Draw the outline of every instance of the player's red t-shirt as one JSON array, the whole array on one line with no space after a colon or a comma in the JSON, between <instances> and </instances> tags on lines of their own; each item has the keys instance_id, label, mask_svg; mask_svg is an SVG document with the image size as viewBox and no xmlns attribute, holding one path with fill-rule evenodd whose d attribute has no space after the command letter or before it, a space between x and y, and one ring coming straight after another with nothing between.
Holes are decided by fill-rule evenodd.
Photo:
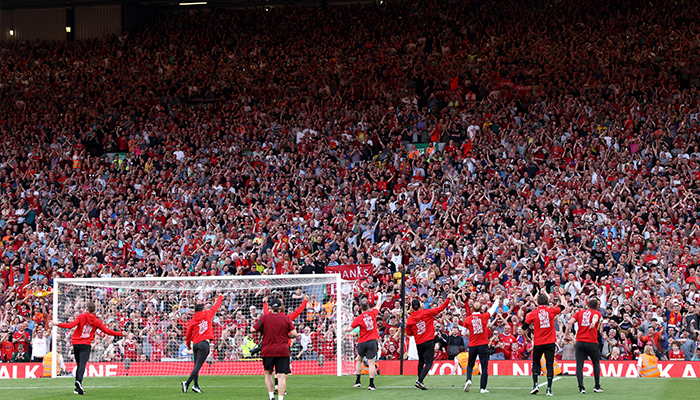
<instances>
[{"instance_id":1,"label":"player's red t-shirt","mask_svg":"<svg viewBox=\"0 0 700 400\"><path fill-rule=\"evenodd\" d=\"M360 327L360 334L359 338L358 343L362 343L367 342L372 340L376 340L379 338L376 321L376 318L379 312L380 311L376 309L372 309L359 315L359 316L355 318L351 325L352 328Z\"/></svg>"},{"instance_id":2,"label":"player's red t-shirt","mask_svg":"<svg viewBox=\"0 0 700 400\"><path fill-rule=\"evenodd\" d=\"M487 312L483 313L473 314L465 319L464 326L468 329L470 334L469 341L469 347L473 347L483 345L487 345L489 341L488 327L487 326L491 315Z\"/></svg>"},{"instance_id":3,"label":"player's red t-shirt","mask_svg":"<svg viewBox=\"0 0 700 400\"><path fill-rule=\"evenodd\" d=\"M215 339L212 320L219 308L223 300L223 296L220 295L214 305L214 306L207 310L200 311L194 314L193 318L189 321L185 337L185 343L188 344L190 343L195 344L205 340L211 340Z\"/></svg>"},{"instance_id":4,"label":"player's red t-shirt","mask_svg":"<svg viewBox=\"0 0 700 400\"><path fill-rule=\"evenodd\" d=\"M411 312L411 313L407 321L406 330L408 335L415 337L416 344L421 344L426 342L435 338L434 317L446 308L449 303L449 299L435 309L422 309Z\"/></svg>"},{"instance_id":5,"label":"player's red t-shirt","mask_svg":"<svg viewBox=\"0 0 700 400\"><path fill-rule=\"evenodd\" d=\"M541 305L537 308L526 315L525 322L528 324L532 324L534 329L534 345L543 345L556 343L556 334L554 320L555 316L559 314L562 311L560 307L549 307Z\"/></svg>"},{"instance_id":6,"label":"player's red t-shirt","mask_svg":"<svg viewBox=\"0 0 700 400\"><path fill-rule=\"evenodd\" d=\"M308 302L307 300L303 300L301 304L296 310L289 314L287 314L289 317L291 321L295 321L298 317L306 308ZM266 315L270 313L269 307L267 302L263 302L263 314ZM293 340L289 339L289 346L291 346L292 341Z\"/></svg>"},{"instance_id":7,"label":"player's red t-shirt","mask_svg":"<svg viewBox=\"0 0 700 400\"><path fill-rule=\"evenodd\" d=\"M598 315L598 323L600 322L601 314L599 311L588 309L578 311L573 317L578 323L578 331L575 339L578 341L590 343L597 343L598 334L597 323L594 325L590 325L594 315Z\"/></svg>"},{"instance_id":8,"label":"player's red t-shirt","mask_svg":"<svg viewBox=\"0 0 700 400\"><path fill-rule=\"evenodd\" d=\"M290 354L289 349L288 338L289 332L293 331L294 327L288 315L278 313L273 313L262 316L253 326L253 329L263 334L261 357L289 357Z\"/></svg>"},{"instance_id":9,"label":"player's red t-shirt","mask_svg":"<svg viewBox=\"0 0 700 400\"><path fill-rule=\"evenodd\" d=\"M114 331L104 325L94 314L85 313L78 316L73 322L67 323L58 323L59 328L70 329L76 327L72 335L71 344L76 345L81 344L88 345L92 344L95 334L98 329L112 336L122 336L123 333Z\"/></svg>"}]
</instances>

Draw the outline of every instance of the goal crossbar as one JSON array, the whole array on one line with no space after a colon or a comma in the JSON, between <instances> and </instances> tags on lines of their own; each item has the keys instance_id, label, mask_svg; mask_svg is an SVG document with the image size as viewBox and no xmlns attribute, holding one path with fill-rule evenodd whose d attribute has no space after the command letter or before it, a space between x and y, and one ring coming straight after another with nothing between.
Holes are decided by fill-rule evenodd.
<instances>
[{"instance_id":1,"label":"goal crossbar","mask_svg":"<svg viewBox=\"0 0 700 400\"><path fill-rule=\"evenodd\" d=\"M342 302L348 299L343 296L353 296L347 290L343 290L343 285L352 285L352 282L343 280L340 274L314 274L312 275L264 275L242 276L210 276L180 277L94 278L54 278L53 289L54 312L52 319L55 325L59 322L59 312L58 308L61 286L66 285L74 287L85 287L105 289L114 288L149 291L162 290L176 290L180 292L197 292L205 290L218 290L229 291L267 288L276 289L287 289L297 287L301 285L334 285L337 298L335 303L336 309L335 331L337 375L341 376L343 372L343 324L348 324L351 317L342 317L344 313L352 312L351 308L345 309ZM52 348L53 356L51 360L52 377L56 377L59 356L58 347L58 327L54 326L52 330ZM172 282L178 286L166 287L160 286L167 282Z\"/></svg>"}]
</instances>

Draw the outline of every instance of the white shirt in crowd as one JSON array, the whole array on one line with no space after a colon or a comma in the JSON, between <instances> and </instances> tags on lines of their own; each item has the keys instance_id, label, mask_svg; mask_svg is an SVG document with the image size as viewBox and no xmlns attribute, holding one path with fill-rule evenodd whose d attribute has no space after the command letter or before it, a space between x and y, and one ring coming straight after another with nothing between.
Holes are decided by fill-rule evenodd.
<instances>
[{"instance_id":1,"label":"white shirt in crowd","mask_svg":"<svg viewBox=\"0 0 700 400\"><path fill-rule=\"evenodd\" d=\"M49 341L45 335L43 335L40 337L37 335L31 340L32 352L31 356L33 360L35 357L42 358L49 352Z\"/></svg>"}]
</instances>

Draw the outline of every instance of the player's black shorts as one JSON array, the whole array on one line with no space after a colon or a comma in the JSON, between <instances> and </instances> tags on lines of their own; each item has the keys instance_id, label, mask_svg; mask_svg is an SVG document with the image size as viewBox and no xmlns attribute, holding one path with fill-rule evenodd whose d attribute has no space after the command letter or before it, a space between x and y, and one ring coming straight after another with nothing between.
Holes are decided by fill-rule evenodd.
<instances>
[{"instance_id":1,"label":"player's black shorts","mask_svg":"<svg viewBox=\"0 0 700 400\"><path fill-rule=\"evenodd\" d=\"M262 357L263 365L265 371L274 371L275 373L286 374L291 373L290 364L290 357Z\"/></svg>"},{"instance_id":2,"label":"player's black shorts","mask_svg":"<svg viewBox=\"0 0 700 400\"><path fill-rule=\"evenodd\" d=\"M358 357L359 356L363 358L372 359L376 358L378 350L377 340L371 340L363 343L358 343L357 348Z\"/></svg>"}]
</instances>

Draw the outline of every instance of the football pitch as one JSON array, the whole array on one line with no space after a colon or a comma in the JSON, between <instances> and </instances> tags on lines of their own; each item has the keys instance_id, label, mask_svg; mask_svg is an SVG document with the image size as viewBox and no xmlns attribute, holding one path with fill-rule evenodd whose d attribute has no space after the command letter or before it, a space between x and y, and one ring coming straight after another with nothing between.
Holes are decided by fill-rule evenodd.
<instances>
[{"instance_id":1,"label":"football pitch","mask_svg":"<svg viewBox=\"0 0 700 400\"><path fill-rule=\"evenodd\" d=\"M540 377L541 392L535 396L529 394L532 384L531 378L495 376L489 379L489 394L480 394L477 375L470 393L463 392L464 378L460 376L428 376L425 381L428 391L422 391L414 388L415 376L378 376L375 381L378 391L367 391L368 377L363 375L363 388L353 388L354 377L290 375L288 379L288 394L285 399L384 399L388 400L489 398L506 399L545 397L546 378ZM85 378L83 383L86 391L83 397L103 400L122 399L171 399L179 397L210 399L254 399L267 400L267 393L262 376L202 376L199 382L204 394L199 394L189 391L186 395L181 392L180 383L185 377L170 376L166 377L131 377ZM649 379L627 378L601 378L604 393L593 393L593 378L584 378L588 393L584 398L591 397L596 400L611 399L698 399L700 395L700 380L684 378L655 378ZM80 396L73 394L74 382L73 378L45 379L0 380L0 399L19 400L29 400L75 398ZM554 398L582 398L577 389L576 377L571 376L560 376L553 384Z\"/></svg>"}]
</instances>

